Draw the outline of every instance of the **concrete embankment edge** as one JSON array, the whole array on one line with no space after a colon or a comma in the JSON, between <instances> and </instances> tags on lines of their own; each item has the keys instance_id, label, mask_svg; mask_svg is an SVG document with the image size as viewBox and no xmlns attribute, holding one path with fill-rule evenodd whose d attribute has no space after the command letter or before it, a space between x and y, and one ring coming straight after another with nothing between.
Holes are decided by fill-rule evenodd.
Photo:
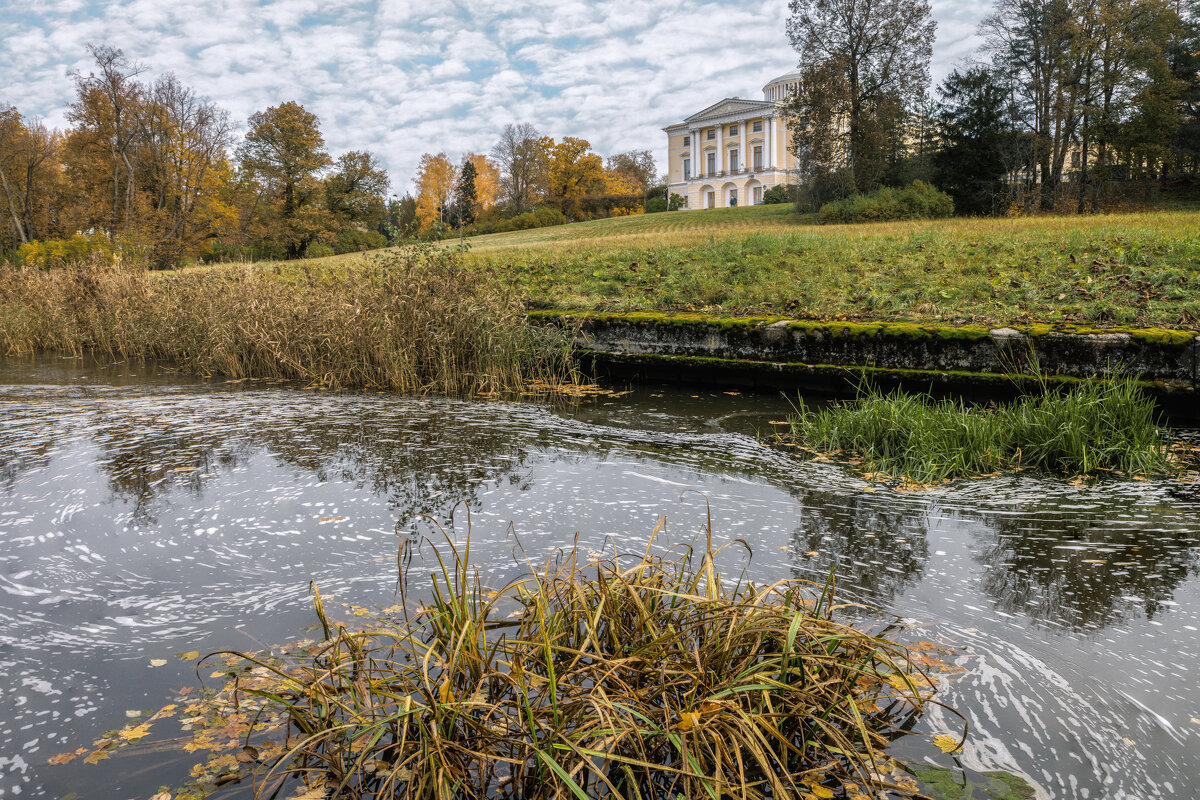
<instances>
[{"instance_id":1,"label":"concrete embankment edge","mask_svg":"<svg viewBox=\"0 0 1200 800\"><path fill-rule=\"evenodd\" d=\"M1135 374L1172 414L1200 415L1197 381L1200 364L1200 339L1195 331L1036 325L997 328L881 322L821 322L773 317L724 317L696 314L533 312L529 316L531 322L566 326L574 332L574 344L583 364L613 378L845 395L865 376L885 388L898 385L955 393L1001 396L1019 393L1034 362L1048 381L1062 383L1096 375Z\"/></svg>"}]
</instances>

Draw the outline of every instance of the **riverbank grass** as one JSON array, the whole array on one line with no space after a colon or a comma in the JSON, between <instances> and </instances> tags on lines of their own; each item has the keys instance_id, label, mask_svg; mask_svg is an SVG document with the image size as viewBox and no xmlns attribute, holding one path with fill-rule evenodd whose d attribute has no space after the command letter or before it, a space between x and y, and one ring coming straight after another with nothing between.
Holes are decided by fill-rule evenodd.
<instances>
[{"instance_id":1,"label":"riverbank grass","mask_svg":"<svg viewBox=\"0 0 1200 800\"><path fill-rule=\"evenodd\" d=\"M286 748L257 745L259 797L290 786L338 797L644 799L856 796L887 787L902 797L916 795L916 783L880 750L928 703L932 685L900 645L837 620L832 588L792 579L764 586L720 574L723 551L710 545L663 547L660 522L643 552L629 554L558 551L539 566L524 563L525 576L492 591L472 559L470 539L402 551L409 570L417 553L432 554L432 597L417 605L406 599L396 618L359 631L332 622L318 591L315 602L325 641L281 659L234 653L251 678L241 689L247 708L258 703L263 717L281 714L289 724Z\"/></svg>"},{"instance_id":2,"label":"riverbank grass","mask_svg":"<svg viewBox=\"0 0 1200 800\"><path fill-rule=\"evenodd\" d=\"M796 414L789 419L789 432L775 439L782 444L802 447L817 453L856 459L864 472L924 484L1020 469L1035 469L1064 477L1108 472L1130 475L1161 475L1173 470L1165 431L1158 423L1154 404L1132 375L1112 380L1087 379L1060 390L1043 385L1040 392L1002 405L970 406L961 400L937 399L897 390L887 394L865 385L853 401L812 409L801 400Z\"/></svg>"},{"instance_id":3,"label":"riverbank grass","mask_svg":"<svg viewBox=\"0 0 1200 800\"><path fill-rule=\"evenodd\" d=\"M234 378L274 378L304 381L323 388L366 388L465 394L517 392L531 384L551 386L574 380L569 339L565 332L527 324L519 300L493 277L464 266L457 252L429 246L418 246L364 260L357 268L336 274L305 269L287 272L273 266L228 265L176 273L151 273L94 262L51 271L32 269L0 270L0 354L17 355L48 351L74 355L90 352L112 359L160 359L190 373Z\"/></svg>"}]
</instances>

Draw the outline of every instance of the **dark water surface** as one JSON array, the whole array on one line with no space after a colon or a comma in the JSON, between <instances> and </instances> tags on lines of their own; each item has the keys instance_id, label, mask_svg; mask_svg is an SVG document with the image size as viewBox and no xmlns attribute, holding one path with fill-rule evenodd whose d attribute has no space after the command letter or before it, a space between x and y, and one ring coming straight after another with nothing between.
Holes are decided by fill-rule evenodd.
<instances>
[{"instance_id":1,"label":"dark water surface","mask_svg":"<svg viewBox=\"0 0 1200 800\"><path fill-rule=\"evenodd\" d=\"M962 482L934 492L901 494L873 487L832 465L800 462L759 445L752 434L788 410L783 400L718 392L650 391L558 409L538 405L407 398L192 380L155 368L41 359L0 361L0 797L147 797L162 784L181 783L196 757L172 752L153 759L115 757L98 765L49 766L49 756L90 744L99 733L126 723L125 710L155 708L197 677L178 651L257 648L302 637L314 620L306 587L311 578L338 601L379 608L395 603L395 548L420 513L444 519L458 500L469 502L478 564L499 579L509 571L510 521L531 554L569 543L576 530L590 548L609 538L638 547L661 514L675 539L691 537L703 522L707 496L719 540L745 539L757 553L751 569L757 578L823 577L832 564L845 591L905 617L913 637L960 645L965 672L940 697L969 717L974 733L960 761L969 768L1019 770L1055 798L1170 798L1200 796L1200 502L1185 486L1162 482L1111 482L1083 488L1021 476ZM956 730L949 716L932 712L921 724L926 733Z\"/></svg>"}]
</instances>

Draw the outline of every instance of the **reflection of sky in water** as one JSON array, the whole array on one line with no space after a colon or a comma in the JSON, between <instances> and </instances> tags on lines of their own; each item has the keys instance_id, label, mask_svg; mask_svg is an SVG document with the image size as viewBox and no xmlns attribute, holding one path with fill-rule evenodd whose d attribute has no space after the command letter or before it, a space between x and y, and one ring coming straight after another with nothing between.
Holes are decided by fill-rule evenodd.
<instances>
[{"instance_id":1,"label":"reflection of sky in water","mask_svg":"<svg viewBox=\"0 0 1200 800\"><path fill-rule=\"evenodd\" d=\"M1058 797L1172 797L1199 781L1200 692L1188 670L1198 664L1200 506L1173 498L1164 484L1110 483L1083 489L1021 477L968 482L927 495L876 491L829 465L800 463L761 446L747 433L784 413L785 404L769 399L706 393L650 393L554 412L541 407L189 384L149 371L128 374L52 364L0 366L0 456L0 795L43 796L146 793L185 774L187 759L173 755L157 769L132 771L117 758L94 767L46 768L47 756L88 744L99 732L122 724L125 709L160 706L171 688L196 682L191 667L172 657L177 651L246 648L297 637L313 622L306 590L310 577L340 600L379 607L394 603L396 547L425 514L444 522L456 501L466 499L474 521L473 554L491 581L511 576L509 523L535 559L579 535L592 548L607 538L636 547L663 513L673 540L694 536L703 523L707 496L718 541L745 540L757 554L750 571L760 581L795 575L822 581L833 567L842 595L891 608L913 622L912 636L959 643L967 672L942 697L971 717L975 737L964 759L976 767L1020 768ZM935 713L922 724L928 730L952 723Z\"/></svg>"}]
</instances>

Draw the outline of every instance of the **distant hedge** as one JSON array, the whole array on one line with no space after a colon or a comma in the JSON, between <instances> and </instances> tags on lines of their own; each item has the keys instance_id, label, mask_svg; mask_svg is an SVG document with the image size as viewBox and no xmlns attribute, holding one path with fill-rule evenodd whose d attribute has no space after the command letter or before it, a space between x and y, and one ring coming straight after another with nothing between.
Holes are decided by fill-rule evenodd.
<instances>
[{"instance_id":1,"label":"distant hedge","mask_svg":"<svg viewBox=\"0 0 1200 800\"><path fill-rule=\"evenodd\" d=\"M868 194L857 194L842 200L823 205L818 212L819 223L847 223L947 217L954 214L954 204L951 196L922 181L918 180L903 189L883 188Z\"/></svg>"}]
</instances>

